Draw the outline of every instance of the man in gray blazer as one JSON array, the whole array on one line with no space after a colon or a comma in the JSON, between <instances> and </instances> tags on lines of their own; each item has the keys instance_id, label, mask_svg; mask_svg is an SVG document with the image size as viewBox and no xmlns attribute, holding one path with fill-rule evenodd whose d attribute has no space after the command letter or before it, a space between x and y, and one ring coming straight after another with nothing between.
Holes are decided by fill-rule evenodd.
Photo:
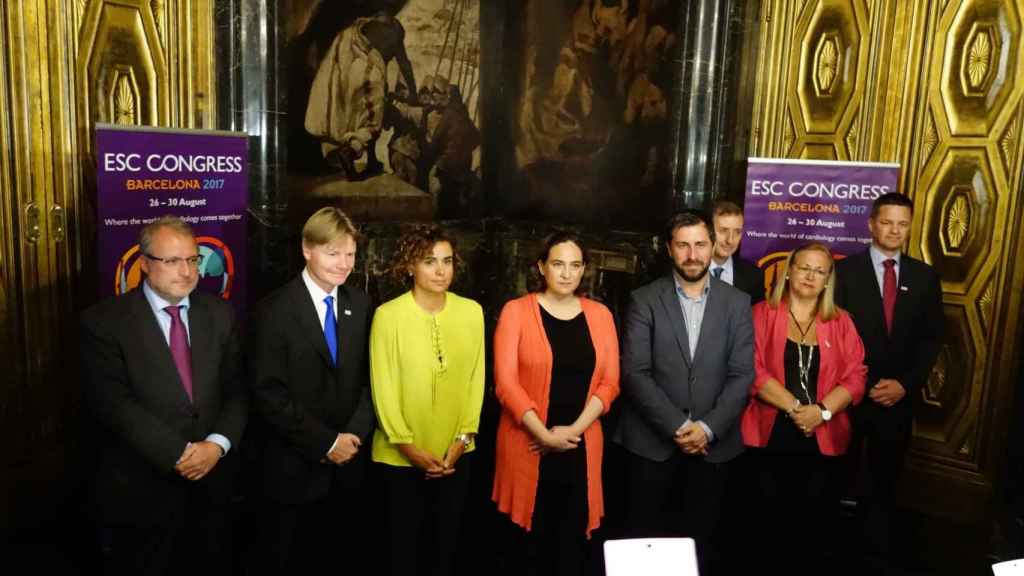
<instances>
[{"instance_id":1,"label":"man in gray blazer","mask_svg":"<svg viewBox=\"0 0 1024 576\"><path fill-rule=\"evenodd\" d=\"M749 295L707 274L714 242L714 231L702 213L684 212L671 217L665 229L666 248L673 265L672 272L633 292L624 325L621 387L625 403L613 440L627 450L627 461L625 530L628 537L687 536L696 539L702 575L712 573L715 553L712 543L726 480L726 464L743 451L738 423L754 379L753 351L754 339Z\"/></svg>"}]
</instances>

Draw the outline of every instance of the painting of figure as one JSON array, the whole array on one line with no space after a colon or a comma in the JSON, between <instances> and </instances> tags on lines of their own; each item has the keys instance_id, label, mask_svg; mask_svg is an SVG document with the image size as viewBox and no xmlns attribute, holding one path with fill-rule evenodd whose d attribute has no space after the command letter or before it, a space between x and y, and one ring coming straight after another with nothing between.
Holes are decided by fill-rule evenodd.
<instances>
[{"instance_id":1,"label":"painting of figure","mask_svg":"<svg viewBox=\"0 0 1024 576\"><path fill-rule=\"evenodd\" d=\"M339 200L353 215L365 215L370 219L446 219L478 216L481 212L480 163L479 0L310 0L290 4L287 29L295 34L288 44L288 170L298 195L322 201Z\"/></svg>"},{"instance_id":2,"label":"painting of figure","mask_svg":"<svg viewBox=\"0 0 1024 576\"><path fill-rule=\"evenodd\" d=\"M516 187L523 191L519 207L527 212L579 215L590 214L600 221L627 212L644 219L643 206L657 212L670 191L668 145L669 101L673 77L673 55L677 53L676 25L681 2L668 0L525 0L521 36L512 43L521 47L515 125L515 164L519 178Z\"/></svg>"}]
</instances>

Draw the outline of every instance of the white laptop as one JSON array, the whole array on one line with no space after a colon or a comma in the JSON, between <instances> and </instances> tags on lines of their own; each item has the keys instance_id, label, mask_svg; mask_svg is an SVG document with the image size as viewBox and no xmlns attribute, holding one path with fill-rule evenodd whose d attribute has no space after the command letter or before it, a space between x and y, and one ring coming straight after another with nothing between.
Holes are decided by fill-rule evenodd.
<instances>
[{"instance_id":1,"label":"white laptop","mask_svg":"<svg viewBox=\"0 0 1024 576\"><path fill-rule=\"evenodd\" d=\"M695 544L692 538L650 538L640 539L609 540L604 543L604 552L606 576L699 576Z\"/></svg>"},{"instance_id":2,"label":"white laptop","mask_svg":"<svg viewBox=\"0 0 1024 576\"><path fill-rule=\"evenodd\" d=\"M1005 561L992 565L992 568L994 576L1024 576L1024 559L1018 559L1016 560Z\"/></svg>"}]
</instances>

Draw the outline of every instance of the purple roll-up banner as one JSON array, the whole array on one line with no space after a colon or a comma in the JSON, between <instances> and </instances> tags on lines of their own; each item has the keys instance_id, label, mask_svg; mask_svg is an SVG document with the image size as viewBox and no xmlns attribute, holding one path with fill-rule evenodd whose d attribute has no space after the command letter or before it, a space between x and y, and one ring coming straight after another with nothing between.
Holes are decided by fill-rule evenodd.
<instances>
[{"instance_id":1,"label":"purple roll-up banner","mask_svg":"<svg viewBox=\"0 0 1024 576\"><path fill-rule=\"evenodd\" d=\"M142 279L138 234L144 225L163 215L177 215L193 227L202 257L198 289L213 293L231 301L238 311L244 309L246 292L247 207L248 203L247 151L248 137L245 133L121 126L98 124L96 128L98 243L97 248L101 296L122 294L136 287Z\"/></svg>"},{"instance_id":2,"label":"purple roll-up banner","mask_svg":"<svg viewBox=\"0 0 1024 576\"><path fill-rule=\"evenodd\" d=\"M766 273L766 288L773 286L776 273L791 249L809 242L819 242L829 247L837 259L862 251L872 241L868 223L872 203L881 195L898 190L899 164L786 159L749 158L745 193L743 238L740 250L742 257L758 264Z\"/></svg>"}]
</instances>

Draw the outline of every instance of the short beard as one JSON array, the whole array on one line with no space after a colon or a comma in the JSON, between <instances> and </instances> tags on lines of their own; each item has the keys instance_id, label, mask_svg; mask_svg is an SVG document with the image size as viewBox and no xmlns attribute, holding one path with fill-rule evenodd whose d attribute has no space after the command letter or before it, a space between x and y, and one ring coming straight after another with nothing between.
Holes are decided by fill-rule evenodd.
<instances>
[{"instance_id":1,"label":"short beard","mask_svg":"<svg viewBox=\"0 0 1024 576\"><path fill-rule=\"evenodd\" d=\"M703 267L699 273L693 276L689 275L682 266L674 265L677 274L685 281L691 283L695 283L701 281L707 274L710 267L710 259L709 262Z\"/></svg>"}]
</instances>

